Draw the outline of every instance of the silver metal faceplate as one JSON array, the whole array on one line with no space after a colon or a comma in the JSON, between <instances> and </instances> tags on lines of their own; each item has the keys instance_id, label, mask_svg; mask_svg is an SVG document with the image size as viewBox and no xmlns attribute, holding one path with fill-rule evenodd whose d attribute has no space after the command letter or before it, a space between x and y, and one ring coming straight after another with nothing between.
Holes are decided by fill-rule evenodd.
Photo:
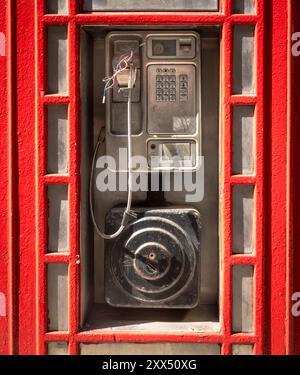
<instances>
[{"instance_id":1,"label":"silver metal faceplate","mask_svg":"<svg viewBox=\"0 0 300 375\"><path fill-rule=\"evenodd\" d=\"M201 154L201 78L200 37L198 33L189 32L110 32L106 38L106 75L111 76L113 62L117 61L121 55L134 49L135 53L132 61L138 70L136 83L133 90L132 116L133 156L141 156L148 160L147 170L156 169L169 169L173 170L194 169L198 167L198 158ZM127 101L128 91L115 88L109 91L106 106L106 149L107 155L114 157L119 166L119 150L127 147ZM186 166L178 160L185 156L193 162ZM163 156L162 162L151 163L151 157L159 157ZM175 162L165 163L171 155L176 157ZM189 155L183 155L185 150L189 150ZM155 142L159 147L155 150ZM171 154L168 150L172 150Z\"/></svg>"}]
</instances>

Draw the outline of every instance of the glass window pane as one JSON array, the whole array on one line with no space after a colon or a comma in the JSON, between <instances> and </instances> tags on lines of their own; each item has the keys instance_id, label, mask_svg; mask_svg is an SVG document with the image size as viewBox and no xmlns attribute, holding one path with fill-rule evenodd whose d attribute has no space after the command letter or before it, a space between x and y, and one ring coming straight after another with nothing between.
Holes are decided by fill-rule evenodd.
<instances>
[{"instance_id":1,"label":"glass window pane","mask_svg":"<svg viewBox=\"0 0 300 375\"><path fill-rule=\"evenodd\" d=\"M158 344L152 343L148 344L132 343L106 343L100 344L81 344L80 349L81 355L130 355L134 353L138 355L220 355L220 345L214 344L194 344L176 343L177 344L170 343Z\"/></svg>"},{"instance_id":2,"label":"glass window pane","mask_svg":"<svg viewBox=\"0 0 300 375\"><path fill-rule=\"evenodd\" d=\"M111 10L115 11L120 10L171 10L189 10L218 11L218 0L152 0L83 0L83 11L92 11Z\"/></svg>"},{"instance_id":3,"label":"glass window pane","mask_svg":"<svg viewBox=\"0 0 300 375\"><path fill-rule=\"evenodd\" d=\"M54 105L48 107L48 142L47 169L47 173L49 174L68 173L68 159L67 155L68 143L68 107L63 105L59 106Z\"/></svg>"},{"instance_id":4,"label":"glass window pane","mask_svg":"<svg viewBox=\"0 0 300 375\"><path fill-rule=\"evenodd\" d=\"M244 26L239 25L234 27L234 68L233 75L234 77L233 82L234 90L234 94L241 95L248 95L255 94L256 88L255 89L254 60L254 26Z\"/></svg>"},{"instance_id":5,"label":"glass window pane","mask_svg":"<svg viewBox=\"0 0 300 375\"><path fill-rule=\"evenodd\" d=\"M63 342L50 342L52 343L48 343L47 348L48 346L48 355L67 355L68 353L68 347L67 343Z\"/></svg>"},{"instance_id":6,"label":"glass window pane","mask_svg":"<svg viewBox=\"0 0 300 375\"><path fill-rule=\"evenodd\" d=\"M237 344L232 346L232 355L253 355L253 345L243 345Z\"/></svg>"},{"instance_id":7,"label":"glass window pane","mask_svg":"<svg viewBox=\"0 0 300 375\"><path fill-rule=\"evenodd\" d=\"M68 265L64 264L49 264L48 267L48 331L68 331Z\"/></svg>"},{"instance_id":8,"label":"glass window pane","mask_svg":"<svg viewBox=\"0 0 300 375\"><path fill-rule=\"evenodd\" d=\"M48 188L48 252L68 252L68 221L69 210L68 193L68 189L67 185L49 185Z\"/></svg>"},{"instance_id":9,"label":"glass window pane","mask_svg":"<svg viewBox=\"0 0 300 375\"><path fill-rule=\"evenodd\" d=\"M256 12L255 0L234 0L233 11L233 13L242 14L255 14Z\"/></svg>"},{"instance_id":10,"label":"glass window pane","mask_svg":"<svg viewBox=\"0 0 300 375\"><path fill-rule=\"evenodd\" d=\"M249 333L253 332L253 266L233 266L232 287L232 329L234 333Z\"/></svg>"},{"instance_id":11,"label":"glass window pane","mask_svg":"<svg viewBox=\"0 0 300 375\"><path fill-rule=\"evenodd\" d=\"M48 81L47 94L64 94L68 92L68 75L67 71L68 53L67 26L48 26L48 76L47 83Z\"/></svg>"},{"instance_id":12,"label":"glass window pane","mask_svg":"<svg viewBox=\"0 0 300 375\"><path fill-rule=\"evenodd\" d=\"M254 225L254 186L239 185L233 187L233 254L252 254L254 251L253 231Z\"/></svg>"},{"instance_id":13,"label":"glass window pane","mask_svg":"<svg viewBox=\"0 0 300 375\"><path fill-rule=\"evenodd\" d=\"M239 106L234 108L234 119L233 142L233 174L250 175L254 174L254 107L250 106Z\"/></svg>"},{"instance_id":14,"label":"glass window pane","mask_svg":"<svg viewBox=\"0 0 300 375\"><path fill-rule=\"evenodd\" d=\"M46 13L51 14L68 14L68 0L47 0L46 11Z\"/></svg>"}]
</instances>

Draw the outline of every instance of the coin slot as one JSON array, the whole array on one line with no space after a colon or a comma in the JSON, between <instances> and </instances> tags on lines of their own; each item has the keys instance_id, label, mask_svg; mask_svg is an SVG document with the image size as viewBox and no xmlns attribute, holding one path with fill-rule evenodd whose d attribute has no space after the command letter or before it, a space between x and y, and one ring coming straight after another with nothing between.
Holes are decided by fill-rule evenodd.
<instances>
[{"instance_id":1,"label":"coin slot","mask_svg":"<svg viewBox=\"0 0 300 375\"><path fill-rule=\"evenodd\" d=\"M180 51L186 53L190 53L192 50L193 44L191 39L184 39L179 41L179 45Z\"/></svg>"}]
</instances>

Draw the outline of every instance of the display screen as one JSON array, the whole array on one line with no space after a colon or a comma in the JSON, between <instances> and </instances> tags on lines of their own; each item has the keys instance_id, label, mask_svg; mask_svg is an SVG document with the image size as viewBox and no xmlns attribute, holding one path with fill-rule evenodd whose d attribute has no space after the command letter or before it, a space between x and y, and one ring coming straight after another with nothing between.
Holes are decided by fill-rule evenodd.
<instances>
[{"instance_id":1,"label":"display screen","mask_svg":"<svg viewBox=\"0 0 300 375\"><path fill-rule=\"evenodd\" d=\"M218 0L83 0L83 11L100 11L107 10L111 11L128 10L142 10L149 11L154 10L171 11L169 10L194 11L196 10L201 11L218 11Z\"/></svg>"},{"instance_id":2,"label":"display screen","mask_svg":"<svg viewBox=\"0 0 300 375\"><path fill-rule=\"evenodd\" d=\"M172 39L161 40L163 39L157 39L152 41L152 52L153 56L176 56L176 39L170 40Z\"/></svg>"}]
</instances>

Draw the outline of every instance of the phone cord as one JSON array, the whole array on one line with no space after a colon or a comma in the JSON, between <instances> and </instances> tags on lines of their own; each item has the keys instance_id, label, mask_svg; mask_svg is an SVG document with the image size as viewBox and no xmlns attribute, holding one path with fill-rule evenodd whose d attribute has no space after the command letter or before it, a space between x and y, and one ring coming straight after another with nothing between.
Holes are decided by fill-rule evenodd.
<instances>
[{"instance_id":1,"label":"phone cord","mask_svg":"<svg viewBox=\"0 0 300 375\"><path fill-rule=\"evenodd\" d=\"M127 154L128 158L128 188L127 203L126 208L123 214L122 220L119 229L115 233L111 234L106 234L102 232L98 225L95 217L93 201L93 187L94 173L98 151L101 145L104 141L104 137L99 136L94 152L92 161L90 177L89 188L89 201L91 216L94 226L98 235L107 240L114 239L118 237L122 232L128 223L131 219L136 217L134 213L131 211L132 199L132 157L132 99L133 77L133 73L131 68L130 70L128 89L127 116L127 136L128 150Z\"/></svg>"}]
</instances>

